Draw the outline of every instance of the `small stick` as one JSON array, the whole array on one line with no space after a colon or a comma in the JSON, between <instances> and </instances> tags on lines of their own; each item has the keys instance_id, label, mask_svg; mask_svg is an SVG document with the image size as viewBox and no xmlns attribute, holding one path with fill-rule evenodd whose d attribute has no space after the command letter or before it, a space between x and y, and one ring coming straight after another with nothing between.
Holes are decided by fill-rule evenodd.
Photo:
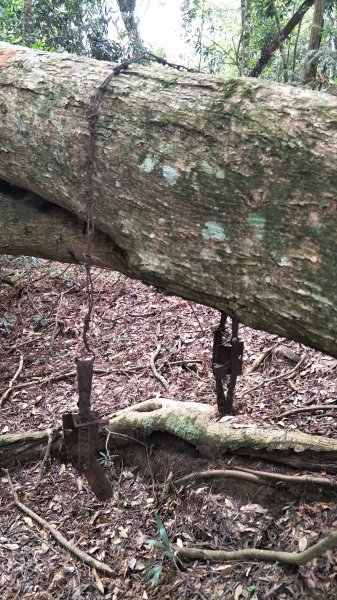
<instances>
[{"instance_id":1,"label":"small stick","mask_svg":"<svg viewBox=\"0 0 337 600\"><path fill-rule=\"evenodd\" d=\"M150 354L150 366L155 378L157 378L162 385L167 391L169 389L169 385L165 378L161 375L159 373L156 368L155 364L155 360L159 354L161 349L161 345L159 343L154 353Z\"/></svg>"},{"instance_id":2,"label":"small stick","mask_svg":"<svg viewBox=\"0 0 337 600\"><path fill-rule=\"evenodd\" d=\"M59 315L62 303L63 302L64 292L62 291L60 295L60 298L58 306L55 317L55 321L54 328L52 334L50 343L45 359L47 361L49 357L53 347L56 336L58 332L58 327Z\"/></svg>"},{"instance_id":3,"label":"small stick","mask_svg":"<svg viewBox=\"0 0 337 600\"><path fill-rule=\"evenodd\" d=\"M243 391L243 392L237 395L241 398L248 394L264 386L265 385L280 379L291 376L299 367L303 362L306 356L307 355L303 355L302 357L295 366L290 370L286 372L265 380L253 387Z\"/></svg>"},{"instance_id":4,"label":"small stick","mask_svg":"<svg viewBox=\"0 0 337 600\"><path fill-rule=\"evenodd\" d=\"M56 374L41 378L42 379L37 378L32 381L24 382L14 386L14 390L18 390L36 385L40 386L43 385L60 381L69 377L74 377L77 373L75 369L71 371L64 372L62 373ZM149 366L145 364L128 368L112 369L107 370L101 369L94 369L94 374L101 375L107 375L115 373L119 374L122 373L132 373L141 370L145 369Z\"/></svg>"},{"instance_id":5,"label":"small stick","mask_svg":"<svg viewBox=\"0 0 337 600\"><path fill-rule=\"evenodd\" d=\"M56 529L45 520L20 501L14 487L8 471L7 469L3 469L13 496L15 503L21 511L38 523L53 536L56 541L84 563L97 570L103 572L107 575L111 576L115 575L114 571L105 563L98 560L76 547L73 543L69 541Z\"/></svg>"},{"instance_id":6,"label":"small stick","mask_svg":"<svg viewBox=\"0 0 337 600\"><path fill-rule=\"evenodd\" d=\"M328 405L324 404L325 405L311 405L304 407L302 407L291 409L280 414L278 418L282 418L293 414L296 414L304 412L313 412L319 410L326 410L337 409L337 404Z\"/></svg>"},{"instance_id":7,"label":"small stick","mask_svg":"<svg viewBox=\"0 0 337 600\"><path fill-rule=\"evenodd\" d=\"M50 453L54 435L54 430L50 428L49 427L46 431L48 435L48 441L44 457L41 464L37 481L37 483L40 483L42 479L46 463L50 456Z\"/></svg>"},{"instance_id":8,"label":"small stick","mask_svg":"<svg viewBox=\"0 0 337 600\"><path fill-rule=\"evenodd\" d=\"M0 402L0 407L2 407L6 400L10 395L13 389L14 382L15 382L21 372L23 367L23 363L24 359L23 358L23 354L20 354L20 360L19 365L12 379L11 380L7 389L1 397Z\"/></svg>"},{"instance_id":9,"label":"small stick","mask_svg":"<svg viewBox=\"0 0 337 600\"><path fill-rule=\"evenodd\" d=\"M200 331L205 337L206 333L203 327L202 326L201 322L197 313L193 306L192 302L188 302L189 305L199 325Z\"/></svg>"}]
</instances>

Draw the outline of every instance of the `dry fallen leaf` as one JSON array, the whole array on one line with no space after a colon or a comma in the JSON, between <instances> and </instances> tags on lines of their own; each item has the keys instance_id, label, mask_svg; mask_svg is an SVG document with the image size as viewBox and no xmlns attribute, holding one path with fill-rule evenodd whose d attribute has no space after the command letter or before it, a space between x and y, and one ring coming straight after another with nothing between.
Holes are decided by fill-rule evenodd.
<instances>
[{"instance_id":1,"label":"dry fallen leaf","mask_svg":"<svg viewBox=\"0 0 337 600\"><path fill-rule=\"evenodd\" d=\"M99 591L102 595L105 595L104 588L103 584L95 568L94 569L93 567L92 572L94 576L96 585Z\"/></svg>"},{"instance_id":2,"label":"dry fallen leaf","mask_svg":"<svg viewBox=\"0 0 337 600\"><path fill-rule=\"evenodd\" d=\"M301 536L299 539L298 544L299 550L300 552L304 551L307 547L308 543L307 537L305 536Z\"/></svg>"}]
</instances>

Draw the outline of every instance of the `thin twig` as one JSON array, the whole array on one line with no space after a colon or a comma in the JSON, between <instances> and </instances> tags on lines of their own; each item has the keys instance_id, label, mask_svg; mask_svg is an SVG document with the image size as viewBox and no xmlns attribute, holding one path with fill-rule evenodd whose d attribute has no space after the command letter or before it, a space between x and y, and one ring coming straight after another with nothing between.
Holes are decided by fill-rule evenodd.
<instances>
[{"instance_id":1,"label":"thin twig","mask_svg":"<svg viewBox=\"0 0 337 600\"><path fill-rule=\"evenodd\" d=\"M52 334L50 344L46 354L45 361L47 361L49 357L53 347L56 336L58 332L59 324L58 325L59 319L59 315L61 306L63 301L64 294L63 290L60 295L60 299L58 305L57 311L56 311L54 328Z\"/></svg>"},{"instance_id":2,"label":"thin twig","mask_svg":"<svg viewBox=\"0 0 337 600\"><path fill-rule=\"evenodd\" d=\"M243 392L237 395L241 398L248 394L264 386L265 385L280 379L288 377L292 375L299 367L303 362L306 356L307 355L303 355L302 357L295 366L291 370L273 377L265 380L253 387L243 391Z\"/></svg>"},{"instance_id":3,"label":"thin twig","mask_svg":"<svg viewBox=\"0 0 337 600\"><path fill-rule=\"evenodd\" d=\"M256 371L275 347L276 345L272 346L271 346L263 351L254 361L251 366L247 369L246 374L250 374Z\"/></svg>"},{"instance_id":4,"label":"thin twig","mask_svg":"<svg viewBox=\"0 0 337 600\"><path fill-rule=\"evenodd\" d=\"M46 431L48 435L48 441L44 457L41 464L38 476L37 482L38 484L41 482L43 475L46 463L50 456L50 453L54 435L54 430L50 428L49 427Z\"/></svg>"},{"instance_id":5,"label":"thin twig","mask_svg":"<svg viewBox=\"0 0 337 600\"><path fill-rule=\"evenodd\" d=\"M155 364L155 360L159 354L161 349L161 345L159 343L156 348L155 352L150 354L150 367L154 375L167 391L169 389L169 385L165 378L161 375L159 373L156 368Z\"/></svg>"},{"instance_id":6,"label":"thin twig","mask_svg":"<svg viewBox=\"0 0 337 600\"><path fill-rule=\"evenodd\" d=\"M24 362L23 354L20 354L20 360L19 365L14 375L9 384L7 389L3 394L1 397L0 402L0 407L2 407L6 400L10 395L13 389L14 382L15 382L22 370L23 366L23 360Z\"/></svg>"},{"instance_id":7,"label":"thin twig","mask_svg":"<svg viewBox=\"0 0 337 600\"><path fill-rule=\"evenodd\" d=\"M49 376L41 379L38 378L32 381L24 382L14 386L13 390L18 390L36 385L40 386L43 385L60 381L69 377L74 377L77 373L75 369L71 371L67 371L63 373L55 374ZM144 364L145 365L141 365L128 368L112 369L107 370L101 369L94 369L94 374L99 375L107 375L115 373L120 374L142 370L148 368L148 365Z\"/></svg>"},{"instance_id":8,"label":"thin twig","mask_svg":"<svg viewBox=\"0 0 337 600\"><path fill-rule=\"evenodd\" d=\"M203 327L202 326L201 322L197 313L195 310L193 305L192 302L188 302L189 305L199 325L201 333L205 336L206 336L206 333Z\"/></svg>"},{"instance_id":9,"label":"thin twig","mask_svg":"<svg viewBox=\"0 0 337 600\"><path fill-rule=\"evenodd\" d=\"M322 410L326 410L337 409L337 404L327 405L323 404L325 405L310 405L308 406L291 409L285 412L280 414L278 418L281 418L295 414L306 412L312 412Z\"/></svg>"},{"instance_id":10,"label":"thin twig","mask_svg":"<svg viewBox=\"0 0 337 600\"><path fill-rule=\"evenodd\" d=\"M29 508L19 500L18 496L15 490L8 470L4 469L4 473L6 474L7 480L13 496L15 503L21 511L38 523L53 536L56 541L84 563L110 576L115 575L114 571L105 563L98 560L76 547L73 543L69 541L56 529L40 516Z\"/></svg>"},{"instance_id":11,"label":"thin twig","mask_svg":"<svg viewBox=\"0 0 337 600\"><path fill-rule=\"evenodd\" d=\"M243 479L244 480L259 484L264 483L268 480L281 481L281 482L305 484L324 485L332 487L337 487L337 483L327 478L304 476L296 476L286 475L279 473L260 472L255 470L245 469L239 470L228 469L224 470L212 470L196 472L190 474L171 482L171 485L180 486L198 479L223 478Z\"/></svg>"},{"instance_id":12,"label":"thin twig","mask_svg":"<svg viewBox=\"0 0 337 600\"><path fill-rule=\"evenodd\" d=\"M276 551L252 548L248 548L234 551L212 550L193 548L181 548L174 546L174 550L179 559L184 560L206 560L218 562L224 562L240 560L257 560L269 562L279 562L296 565L303 565L320 556L329 550L336 548L337 544L337 531L334 531L328 536L302 552L292 552Z\"/></svg>"}]
</instances>

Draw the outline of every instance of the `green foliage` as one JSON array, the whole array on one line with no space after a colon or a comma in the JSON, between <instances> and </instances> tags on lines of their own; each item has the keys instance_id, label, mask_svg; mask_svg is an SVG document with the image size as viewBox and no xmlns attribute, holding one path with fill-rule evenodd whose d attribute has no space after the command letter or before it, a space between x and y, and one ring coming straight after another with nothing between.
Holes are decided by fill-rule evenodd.
<instances>
[{"instance_id":1,"label":"green foliage","mask_svg":"<svg viewBox=\"0 0 337 600\"><path fill-rule=\"evenodd\" d=\"M144 540L143 544L149 544L153 546L163 552L164 557L168 558L172 565L175 569L180 570L174 553L171 547L168 535L164 525L162 521L159 516L154 516L155 520L161 541L157 540L151 539ZM157 584L163 569L163 565L157 563L147 568L142 577L145 580L150 580L152 585Z\"/></svg>"},{"instance_id":2,"label":"green foliage","mask_svg":"<svg viewBox=\"0 0 337 600\"><path fill-rule=\"evenodd\" d=\"M0 38L9 42L28 46L33 48L52 51L66 51L77 54L90 56L98 59L116 61L123 54L123 45L119 40L111 40L109 36L109 28L111 24L112 14L108 0L3 0L0 10Z\"/></svg>"},{"instance_id":3,"label":"green foliage","mask_svg":"<svg viewBox=\"0 0 337 600\"><path fill-rule=\"evenodd\" d=\"M111 455L109 451L108 450L105 452L99 452L99 456L98 461L101 465L105 467L109 467L113 466L115 461L118 457L118 455Z\"/></svg>"},{"instance_id":4,"label":"green foliage","mask_svg":"<svg viewBox=\"0 0 337 600\"><path fill-rule=\"evenodd\" d=\"M182 4L182 22L185 40L192 45L193 49L197 56L196 66L201 70L213 73L225 73L229 75L237 75L238 65L238 58L237 47L239 43L239 25L240 14L238 10L225 6L220 0L184 0Z\"/></svg>"},{"instance_id":5,"label":"green foliage","mask_svg":"<svg viewBox=\"0 0 337 600\"><path fill-rule=\"evenodd\" d=\"M9 334L13 325L14 321L14 318L8 315L4 315L4 317L0 318L0 330L2 330L5 334Z\"/></svg>"},{"instance_id":6,"label":"green foliage","mask_svg":"<svg viewBox=\"0 0 337 600\"><path fill-rule=\"evenodd\" d=\"M196 66L205 71L233 76L239 75L243 49L242 40L242 19L240 3L235 6L220 0L184 0L182 4L182 19L185 38L192 46L198 58ZM268 0L251 0L247 28L249 40L248 59L246 72L250 72L273 40L278 39L279 29L283 29L304 0L276 0L272 3ZM296 86L303 85L303 76L307 66L313 58L308 49L313 13L313 7L306 12L300 25L295 27L289 36L282 44L282 56L280 50L276 51L268 62L262 73L262 78L289 83ZM320 48L314 57L318 64L318 72L321 80L320 89L331 91L336 82L337 66L337 40L336 0L327 0L325 12L324 26ZM277 15L277 19L273 9L274 3Z\"/></svg>"},{"instance_id":7,"label":"green foliage","mask_svg":"<svg viewBox=\"0 0 337 600\"><path fill-rule=\"evenodd\" d=\"M36 325L39 327L44 327L48 325L48 320L43 317L43 316L39 314L32 317L32 319L35 325Z\"/></svg>"}]
</instances>

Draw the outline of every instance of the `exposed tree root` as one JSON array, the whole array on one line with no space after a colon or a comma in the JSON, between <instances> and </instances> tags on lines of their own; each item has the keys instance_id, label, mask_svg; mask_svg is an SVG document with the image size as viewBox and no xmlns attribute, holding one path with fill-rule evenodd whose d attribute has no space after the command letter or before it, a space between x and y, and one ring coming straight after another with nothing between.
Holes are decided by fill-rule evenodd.
<instances>
[{"instance_id":1,"label":"exposed tree root","mask_svg":"<svg viewBox=\"0 0 337 600\"><path fill-rule=\"evenodd\" d=\"M133 438L151 446L153 435L172 436L186 445L200 458L220 458L229 454L249 456L290 465L295 468L337 474L337 441L328 437L305 434L299 431L286 431L279 429L261 428L253 424L240 426L240 416L235 417L229 421L218 420L216 408L206 404L191 402L184 402L162 398L154 398L119 411L111 416L106 429L111 432L109 446L115 447L116 434L122 434L127 439ZM0 437L0 466L6 467L16 461L39 460L43 457L48 439L48 431L15 434L5 434ZM59 446L61 435L55 432L52 453L58 455L60 450ZM100 449L104 450L106 442L106 432L102 431ZM205 466L200 464L196 469L203 470Z\"/></svg>"},{"instance_id":2,"label":"exposed tree root","mask_svg":"<svg viewBox=\"0 0 337 600\"><path fill-rule=\"evenodd\" d=\"M290 552L266 550L253 548L233 551L215 550L192 548L184 548L174 547L175 552L180 560L205 560L217 562L222 562L242 560L247 560L271 562L280 562L299 566L303 565L320 556L324 553L337 547L337 530L304 551L300 552Z\"/></svg>"},{"instance_id":3,"label":"exposed tree root","mask_svg":"<svg viewBox=\"0 0 337 600\"><path fill-rule=\"evenodd\" d=\"M56 541L83 562L93 568L102 572L106 575L111 576L115 575L114 571L106 564L98 560L86 553L76 547L73 543L69 541L56 529L45 520L20 501L12 483L8 470L4 470L14 499L15 503L21 511L38 523L53 536Z\"/></svg>"},{"instance_id":4,"label":"exposed tree root","mask_svg":"<svg viewBox=\"0 0 337 600\"><path fill-rule=\"evenodd\" d=\"M337 482L327 478L306 476L292 476L279 473L272 473L255 471L247 469L241 470L235 470L229 469L221 470L212 470L195 472L175 480L171 481L171 486L181 486L200 479L227 478L239 479L259 484L265 484L269 481L283 482L297 484L302 484L321 485L333 487L337 487Z\"/></svg>"}]
</instances>

